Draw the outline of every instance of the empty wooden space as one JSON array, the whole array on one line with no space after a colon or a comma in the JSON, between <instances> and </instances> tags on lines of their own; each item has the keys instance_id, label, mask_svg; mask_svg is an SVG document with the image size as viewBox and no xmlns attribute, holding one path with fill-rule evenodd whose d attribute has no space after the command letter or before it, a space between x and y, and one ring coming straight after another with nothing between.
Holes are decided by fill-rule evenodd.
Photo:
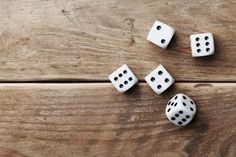
<instances>
[{"instance_id":1,"label":"empty wooden space","mask_svg":"<svg viewBox=\"0 0 236 157\"><path fill-rule=\"evenodd\" d=\"M160 0L12 0L5 1L1 0L0 5L0 147L0 157L7 157L140 157L236 157L236 151L236 38L236 2L232 0L200 0L196 1L176 0L172 1ZM176 93L186 93L196 101L198 112L192 123L185 127L177 127L169 122L165 116L165 106L169 99ZM107 79L109 74L124 63L129 65L141 82L125 94L119 94ZM163 64L176 80L175 84L167 91L160 96L156 95L144 81L144 77L159 64ZM163 50L145 40L152 23L158 19L176 28L176 33L167 50ZM213 32L216 52L214 56L202 58L192 58L189 37L192 33Z\"/></svg>"}]
</instances>

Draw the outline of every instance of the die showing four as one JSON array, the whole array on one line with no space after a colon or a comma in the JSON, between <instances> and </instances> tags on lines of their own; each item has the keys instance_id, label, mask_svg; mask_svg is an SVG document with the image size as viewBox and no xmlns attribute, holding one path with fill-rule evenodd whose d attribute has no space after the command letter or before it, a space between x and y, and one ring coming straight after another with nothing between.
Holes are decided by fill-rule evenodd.
<instances>
[{"instance_id":1,"label":"die showing four","mask_svg":"<svg viewBox=\"0 0 236 157\"><path fill-rule=\"evenodd\" d=\"M184 94L180 93L171 98L166 107L166 115L169 120L174 124L178 126L184 126L191 122L194 117L196 113L196 106L194 102L191 98ZM212 33L202 33L200 34L196 34L190 35L191 49L192 53L192 57L201 57L206 56L213 55L215 51L214 45L214 41ZM160 65L144 78L146 81L153 90L159 95L171 86L175 81L174 79L162 65ZM168 25L160 21L155 21L147 37L147 40L160 47L166 49L172 38L175 32L175 29ZM124 64L119 68L111 74L110 73L109 78L112 83L119 92L122 93L128 90L132 87L138 82L137 78L126 64Z\"/></svg>"},{"instance_id":2,"label":"die showing four","mask_svg":"<svg viewBox=\"0 0 236 157\"><path fill-rule=\"evenodd\" d=\"M150 74L145 77L146 82L147 82L152 89L159 95L160 94L170 87L175 81L174 79L162 65L160 65L155 69L150 73Z\"/></svg>"}]
</instances>

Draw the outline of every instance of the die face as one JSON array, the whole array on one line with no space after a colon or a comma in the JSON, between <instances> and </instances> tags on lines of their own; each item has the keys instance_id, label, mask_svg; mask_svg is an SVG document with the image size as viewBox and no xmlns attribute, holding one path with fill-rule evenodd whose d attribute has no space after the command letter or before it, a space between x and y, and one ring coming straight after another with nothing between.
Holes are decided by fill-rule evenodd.
<instances>
[{"instance_id":1,"label":"die face","mask_svg":"<svg viewBox=\"0 0 236 157\"><path fill-rule=\"evenodd\" d=\"M196 112L196 106L194 102L191 98L184 94L177 94L169 101L166 107L166 115L169 120L173 123L178 126L184 126L191 122L191 121L194 117Z\"/></svg>"},{"instance_id":2,"label":"die face","mask_svg":"<svg viewBox=\"0 0 236 157\"><path fill-rule=\"evenodd\" d=\"M155 69L154 69L150 74L145 77L146 82L147 82L152 89L159 95L160 94L166 90L168 88L174 83L174 79L162 65L160 65Z\"/></svg>"},{"instance_id":3,"label":"die face","mask_svg":"<svg viewBox=\"0 0 236 157\"><path fill-rule=\"evenodd\" d=\"M147 37L147 40L160 47L164 49L166 49L166 48L171 40L175 32L175 30L170 26L164 23L159 21L155 21L155 22L152 27Z\"/></svg>"},{"instance_id":4,"label":"die face","mask_svg":"<svg viewBox=\"0 0 236 157\"><path fill-rule=\"evenodd\" d=\"M195 57L199 57L213 55L215 51L214 48L214 41L212 33L204 33L200 34L195 34L190 36L191 44L192 56Z\"/></svg>"},{"instance_id":5,"label":"die face","mask_svg":"<svg viewBox=\"0 0 236 157\"><path fill-rule=\"evenodd\" d=\"M181 101L180 106L190 113L192 114L190 115L195 115L196 111L196 105L194 101L188 96L184 94L180 94Z\"/></svg>"},{"instance_id":6,"label":"die face","mask_svg":"<svg viewBox=\"0 0 236 157\"><path fill-rule=\"evenodd\" d=\"M136 84L138 81L138 79L137 78L126 64L123 65L111 74L110 73L109 78L112 83L119 92L122 93L126 91Z\"/></svg>"},{"instance_id":7,"label":"die face","mask_svg":"<svg viewBox=\"0 0 236 157\"><path fill-rule=\"evenodd\" d=\"M184 126L191 122L192 118L193 119L191 115L191 113L188 113L190 112L184 110L177 107L175 108L171 111L168 112L170 112L167 117L168 117L169 120L173 123L178 126Z\"/></svg>"}]
</instances>

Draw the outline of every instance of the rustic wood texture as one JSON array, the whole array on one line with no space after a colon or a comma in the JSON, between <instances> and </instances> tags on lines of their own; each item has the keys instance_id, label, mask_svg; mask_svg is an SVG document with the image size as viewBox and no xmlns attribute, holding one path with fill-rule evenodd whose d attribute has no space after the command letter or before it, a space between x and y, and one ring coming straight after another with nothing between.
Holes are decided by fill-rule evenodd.
<instances>
[{"instance_id":1,"label":"rustic wood texture","mask_svg":"<svg viewBox=\"0 0 236 157\"><path fill-rule=\"evenodd\" d=\"M228 81L232 82L236 81L236 58L235 54L236 44L236 16L235 12L236 4L235 0L203 0L193 1L177 0L173 1L159 0L58 0L11 0L7 1L1 0L0 5L0 81L24 81L57 80L66 81L70 80L83 81L106 81L108 74L122 64L127 62L141 80L153 69L160 63L166 66L168 69L178 81ZM177 31L175 36L168 50L163 50L146 41L146 35L156 18L174 27ZM201 32L212 32L214 36L216 48L216 53L214 56L198 59L193 59L190 52L189 35Z\"/></svg>"},{"instance_id":2,"label":"rustic wood texture","mask_svg":"<svg viewBox=\"0 0 236 157\"><path fill-rule=\"evenodd\" d=\"M236 82L236 38L236 4L235 0L203 0L195 1L177 0L171 1L159 0L7 0L1 0L0 5L0 78L0 119L0 157L119 157L189 157L236 157L236 151ZM161 96L157 96L145 83L140 83L125 94L119 94L108 81L108 74L124 63L128 64L141 81L152 70L159 64L163 64L178 82ZM165 105L172 95L182 92L190 96L196 101L198 110L195 119L186 127L177 127L170 123L165 116ZM163 50L146 41L147 34L156 18L174 27L177 31L168 49ZM214 56L195 59L191 57L189 35L202 32L212 32L214 36L216 52ZM61 81L65 83L39 83L40 81L53 82ZM66 83L66 81L73 81L81 83ZM26 82L37 82L32 84ZM7 84L2 82L11 82Z\"/></svg>"},{"instance_id":3,"label":"rustic wood texture","mask_svg":"<svg viewBox=\"0 0 236 157\"><path fill-rule=\"evenodd\" d=\"M125 94L118 94L114 87L107 83L96 83L92 84L0 84L0 157L7 157L11 156L24 157L86 157L91 156L114 157L118 156L127 157L139 157L143 156L154 157L185 157L189 156L194 157L232 157L236 156L236 113L236 84L227 84L219 83L207 84L185 83L178 83L162 96L158 96L144 83L139 84L132 90ZM197 104L198 110L197 115L191 124L186 127L176 127L168 121L164 114L165 106L170 96L174 95L177 91L187 93L194 99Z\"/></svg>"}]
</instances>

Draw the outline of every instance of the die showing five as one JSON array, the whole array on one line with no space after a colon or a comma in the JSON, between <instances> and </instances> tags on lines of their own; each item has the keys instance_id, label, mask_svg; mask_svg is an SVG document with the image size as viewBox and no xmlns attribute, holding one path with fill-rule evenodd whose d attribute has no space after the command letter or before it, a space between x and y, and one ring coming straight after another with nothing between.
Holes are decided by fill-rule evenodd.
<instances>
[{"instance_id":1,"label":"die showing five","mask_svg":"<svg viewBox=\"0 0 236 157\"><path fill-rule=\"evenodd\" d=\"M188 124L194 117L196 113L196 106L193 100L188 96L184 94L180 93L178 94L177 94L173 97L172 97L168 103L167 103L165 112L168 119L174 124L180 126L184 126Z\"/></svg>"},{"instance_id":2,"label":"die showing five","mask_svg":"<svg viewBox=\"0 0 236 157\"><path fill-rule=\"evenodd\" d=\"M196 113L196 106L194 102L191 98L184 94L180 93L171 98L166 107L166 115L169 120L174 124L178 126L184 126L188 124L194 117ZM215 51L214 45L214 41L212 33L202 33L200 34L196 34L190 35L191 49L192 53L192 57L201 57L206 56L213 55ZM148 32L147 40L152 43L164 49L167 48L175 32L175 29L168 25L160 21L155 21L149 33ZM167 90L175 81L174 79L162 65L160 65L149 74L145 78L146 81L156 94L160 94ZM125 64L119 68L111 74L110 73L109 78L112 83L119 92L122 93L128 90L135 85L138 81L137 77L133 73L129 67Z\"/></svg>"}]
</instances>

